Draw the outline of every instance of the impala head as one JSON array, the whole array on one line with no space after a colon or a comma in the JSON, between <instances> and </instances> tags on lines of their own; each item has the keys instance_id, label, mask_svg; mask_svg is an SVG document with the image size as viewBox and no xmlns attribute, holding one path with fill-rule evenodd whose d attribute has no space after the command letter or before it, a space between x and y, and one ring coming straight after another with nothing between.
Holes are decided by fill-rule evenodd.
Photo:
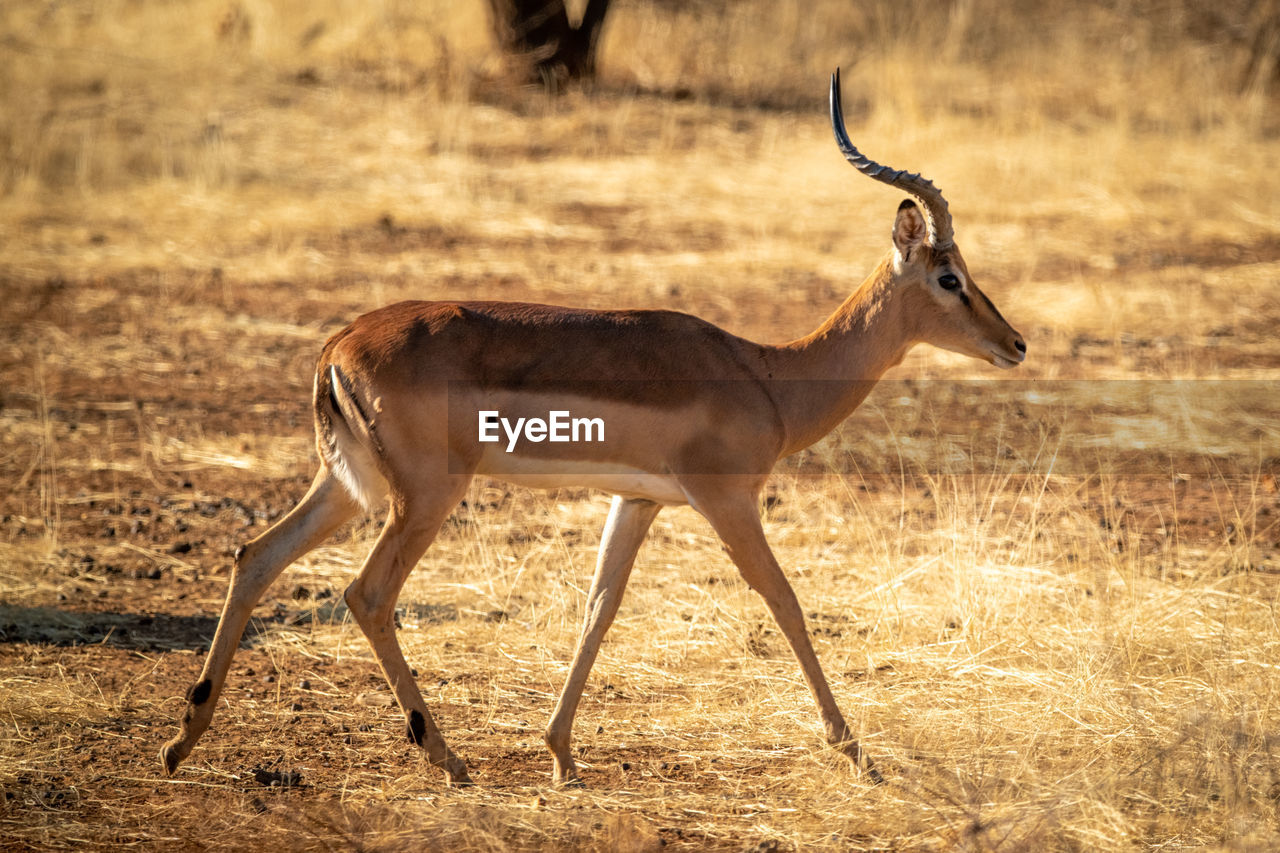
<instances>
[{"instance_id":1,"label":"impala head","mask_svg":"<svg viewBox=\"0 0 1280 853\"><path fill-rule=\"evenodd\" d=\"M974 282L955 243L951 219L946 202L938 188L921 175L888 168L862 155L849 140L842 115L838 69L832 78L830 94L831 119L838 146L848 161L863 174L911 194L920 204L908 199L900 205L893 228L894 253L891 263L893 285L916 323L917 340L988 362L1004 369L1013 367L1025 360L1026 346L1022 336L1012 328Z\"/></svg>"}]
</instances>

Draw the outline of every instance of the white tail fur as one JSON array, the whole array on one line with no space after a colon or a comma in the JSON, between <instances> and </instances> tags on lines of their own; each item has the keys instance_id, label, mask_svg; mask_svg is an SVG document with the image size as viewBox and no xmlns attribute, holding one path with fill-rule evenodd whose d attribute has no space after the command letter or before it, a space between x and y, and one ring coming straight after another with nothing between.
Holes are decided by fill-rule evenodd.
<instances>
[{"instance_id":1,"label":"white tail fur","mask_svg":"<svg viewBox=\"0 0 1280 853\"><path fill-rule=\"evenodd\" d=\"M378 469L374 455L376 444L369 422L348 385L346 378L336 365L330 365L327 398L316 402L327 411L329 424L328 441L320 442L320 452L324 462L347 491L369 512L374 511L387 493L387 482Z\"/></svg>"}]
</instances>

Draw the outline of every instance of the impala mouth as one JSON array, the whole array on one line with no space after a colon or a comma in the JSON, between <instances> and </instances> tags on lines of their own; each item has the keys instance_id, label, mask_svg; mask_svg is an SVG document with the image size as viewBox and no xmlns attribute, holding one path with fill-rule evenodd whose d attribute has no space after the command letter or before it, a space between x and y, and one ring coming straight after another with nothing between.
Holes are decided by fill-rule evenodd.
<instances>
[{"instance_id":1,"label":"impala mouth","mask_svg":"<svg viewBox=\"0 0 1280 853\"><path fill-rule=\"evenodd\" d=\"M1015 367L1025 360L1025 353L1020 352L1016 359L1008 357L1002 354L994 352L989 352L990 361L993 365L1002 369L1010 369Z\"/></svg>"}]
</instances>

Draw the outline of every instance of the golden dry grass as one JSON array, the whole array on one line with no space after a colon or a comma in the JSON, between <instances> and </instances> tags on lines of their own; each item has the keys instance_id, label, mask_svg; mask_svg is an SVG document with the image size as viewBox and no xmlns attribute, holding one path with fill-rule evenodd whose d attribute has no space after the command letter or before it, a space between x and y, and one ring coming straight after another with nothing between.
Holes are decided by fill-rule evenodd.
<instances>
[{"instance_id":1,"label":"golden dry grass","mask_svg":"<svg viewBox=\"0 0 1280 853\"><path fill-rule=\"evenodd\" d=\"M874 3L623 3L606 30L600 86L555 100L500 84L480 4L197 2L11 3L0 10L1 479L5 482L0 570L0 844L13 848L600 849L1266 850L1280 844L1276 617L1280 220L1276 101L1261 80L1241 80L1251 13L1228 2L1215 30L1189 9L1095 3L1044 12L1039 5ZM875 159L923 171L946 190L969 265L1031 347L1018 374L1000 374L937 351L916 351L833 437L786 463L770 487L766 530L802 601L835 694L890 780L875 788L822 747L817 718L789 651L700 518L686 509L660 514L584 698L576 732L587 788L554 791L540 735L568 666L606 500L583 490L539 495L478 481L401 595L401 639L447 738L472 767L477 788L451 792L407 744L367 646L337 601L377 533L376 519L357 524L286 572L261 606L211 730L174 780L162 778L154 751L169 735L220 608L230 553L300 496L313 469L307 398L319 341L363 310L400 298L521 298L590 306L679 307L757 339L782 340L807 332L841 301L886 249L895 196L840 163L825 122L825 75L843 65L852 136ZM301 788L265 787L253 779L254 768L302 773Z\"/></svg>"}]
</instances>

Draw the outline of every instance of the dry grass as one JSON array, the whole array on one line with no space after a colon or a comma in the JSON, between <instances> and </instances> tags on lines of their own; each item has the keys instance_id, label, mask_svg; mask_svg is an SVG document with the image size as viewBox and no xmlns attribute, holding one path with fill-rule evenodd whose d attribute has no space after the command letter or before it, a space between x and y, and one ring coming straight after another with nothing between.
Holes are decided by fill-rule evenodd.
<instances>
[{"instance_id":1,"label":"dry grass","mask_svg":"<svg viewBox=\"0 0 1280 853\"><path fill-rule=\"evenodd\" d=\"M197 2L8 3L0 11L0 372L0 481L5 481L0 570L0 845L17 848L598 849L1267 850L1280 844L1277 413L1280 158L1274 92L1244 74L1252 19L1244 4L1174 10L1157 3L1042 5L878 3L622 3L605 34L601 85L554 100L497 84L481 4ZM318 342L362 310L403 297L525 298L590 306L676 306L758 339L781 340L809 331L885 251L895 198L840 163L824 120L825 79L842 64L853 137L876 159L924 171L947 191L969 264L1030 344L1030 359L1013 378L938 352L915 352L836 435L786 463L769 490L767 532L803 603L834 691L891 781L874 788L821 746L816 715L789 651L702 521L687 509L660 515L585 696L576 732L587 788L554 791L541 735L572 650L606 501L588 492L533 494L478 481L401 596L401 640L447 737L472 768L477 788L451 792L407 744L367 646L337 601L378 531L375 519L351 527L286 573L259 610L213 727L175 780L162 778L156 758L212 633L232 550L298 499L313 468L307 401ZM301 787L263 787L253 769L301 772Z\"/></svg>"}]
</instances>

